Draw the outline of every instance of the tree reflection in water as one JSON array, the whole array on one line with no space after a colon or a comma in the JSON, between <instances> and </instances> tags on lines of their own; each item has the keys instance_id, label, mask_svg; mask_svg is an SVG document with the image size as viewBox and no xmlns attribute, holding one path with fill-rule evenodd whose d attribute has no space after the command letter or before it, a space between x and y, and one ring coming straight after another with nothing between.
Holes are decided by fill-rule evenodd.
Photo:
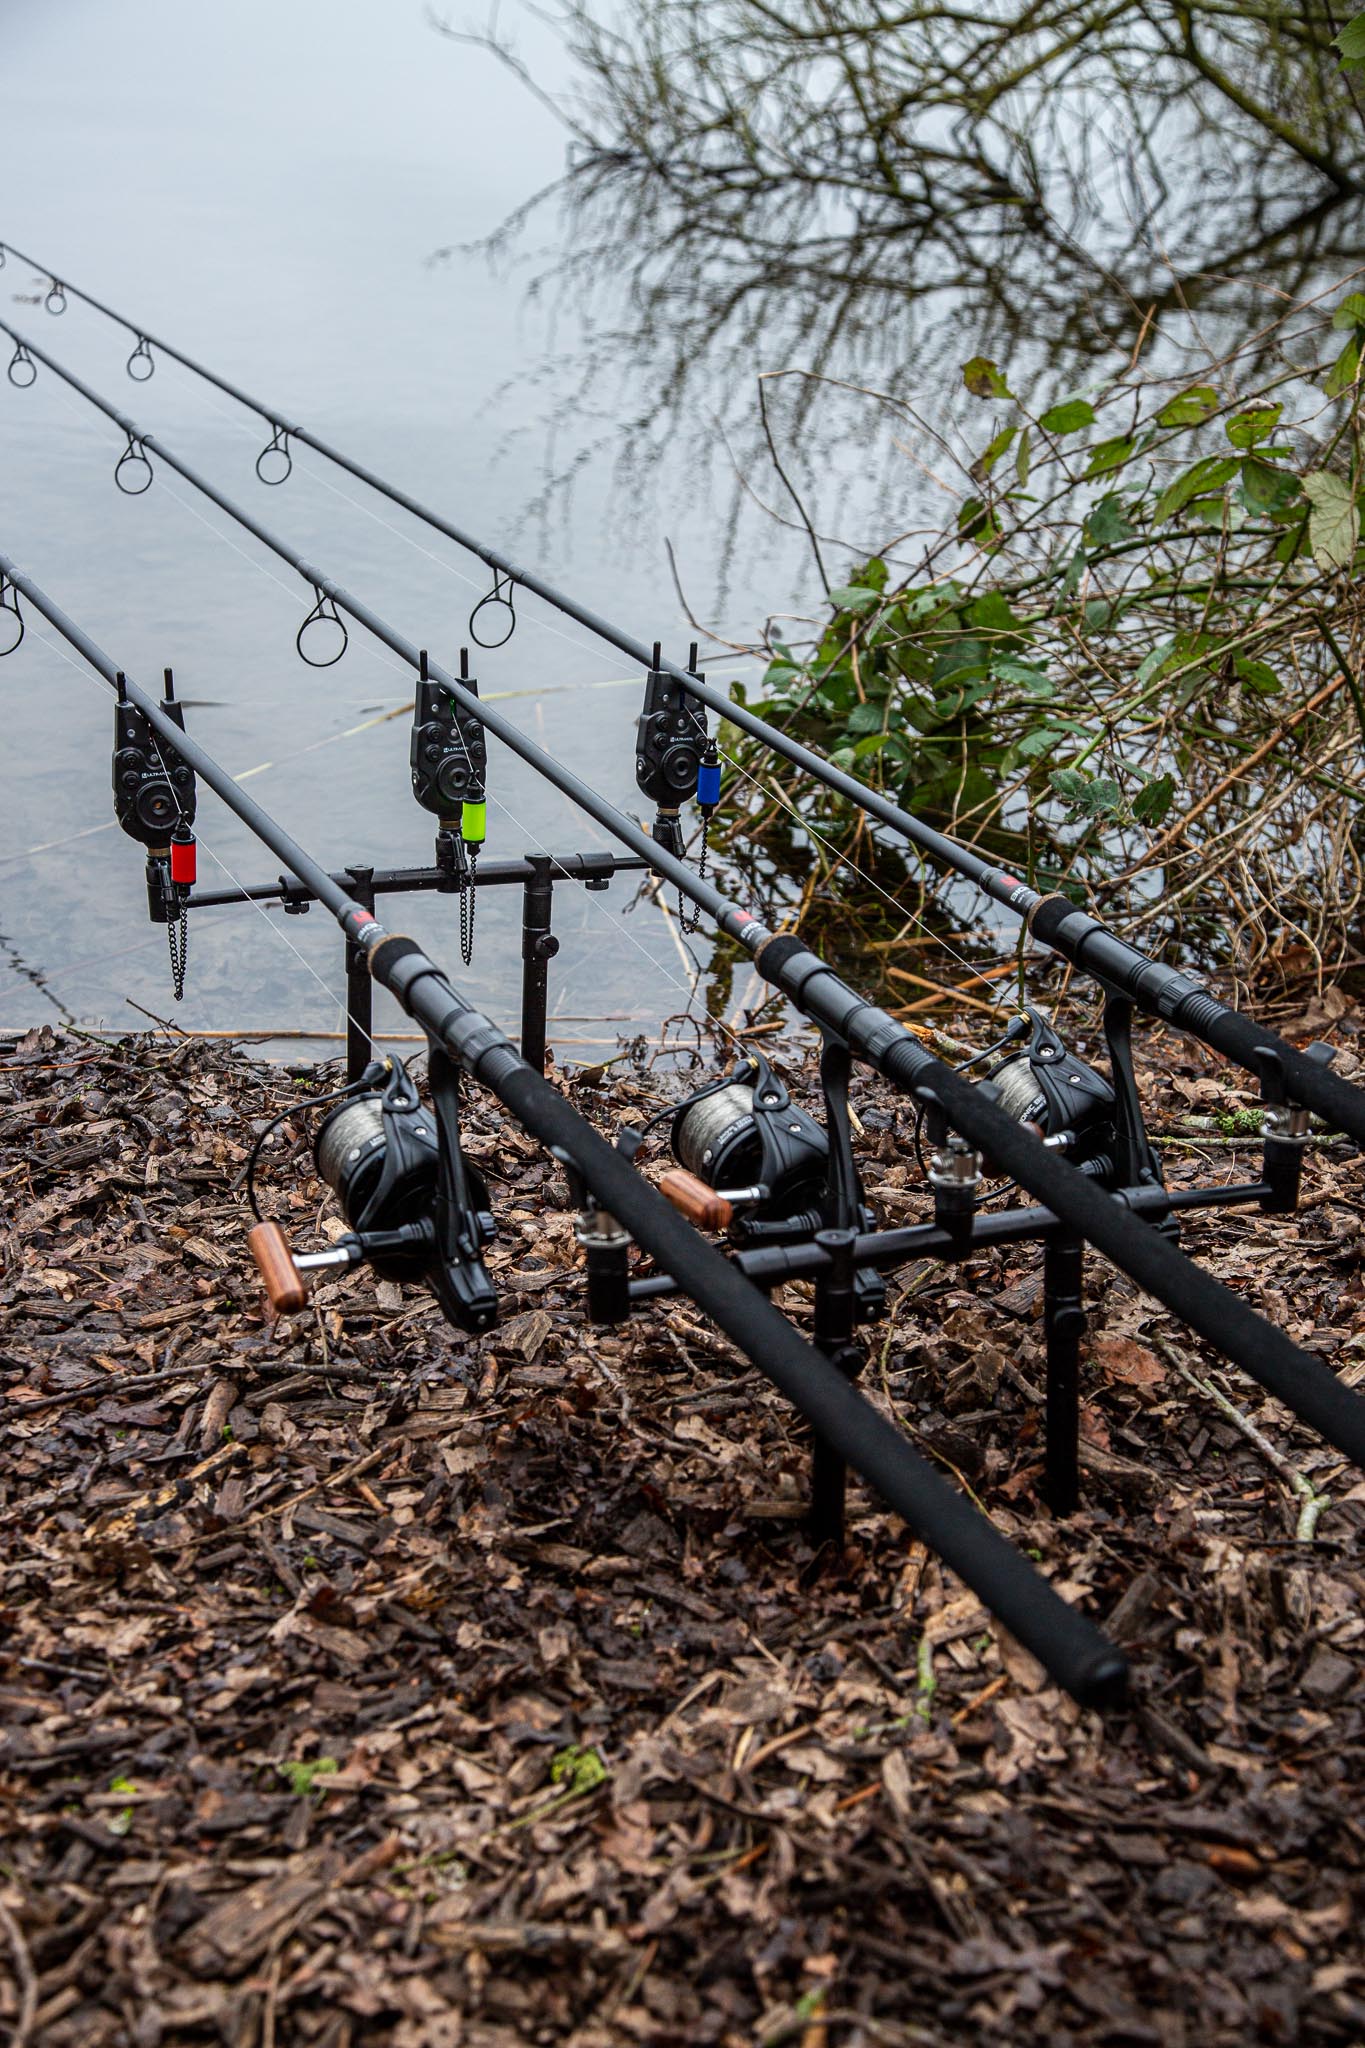
<instances>
[{"instance_id":1,"label":"tree reflection in water","mask_svg":"<svg viewBox=\"0 0 1365 2048\"><path fill-rule=\"evenodd\" d=\"M883 411L854 389L837 398L820 377L875 390L924 415L909 439L932 469L932 440L961 398L954 369L980 350L1008 362L1014 386L1053 395L1134 350L1212 355L1357 259L1365 220L1365 125L1358 81L1342 73L1332 41L1342 22L1323 1L963 0L646 0L625 10L572 0L553 16L573 62L573 88L553 100L572 137L564 178L506 222L490 251L523 249L548 209L560 209L540 283L566 286L598 322L562 417L580 443L548 494L577 472L593 418L609 420L599 437L639 484L667 445L675 484L679 427L692 458L732 457L762 493L774 426L820 521L855 520L854 549L881 543L882 488L893 474L906 526L914 523L903 454L888 446ZM811 374L768 393L783 417L764 423L754 400L754 375L795 365ZM476 38L538 86L499 31Z\"/></svg>"}]
</instances>

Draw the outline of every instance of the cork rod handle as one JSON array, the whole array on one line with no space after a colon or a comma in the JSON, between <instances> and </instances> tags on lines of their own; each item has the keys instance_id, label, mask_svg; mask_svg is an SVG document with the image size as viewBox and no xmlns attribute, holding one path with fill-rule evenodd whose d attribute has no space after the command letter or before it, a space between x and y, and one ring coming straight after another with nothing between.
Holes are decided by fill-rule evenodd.
<instances>
[{"instance_id":1,"label":"cork rod handle","mask_svg":"<svg viewBox=\"0 0 1365 2048\"><path fill-rule=\"evenodd\" d=\"M272 1222L260 1222L248 1232L248 1244L262 1279L268 1299L278 1313L292 1313L303 1307L307 1300L307 1288L294 1263L290 1247L280 1227Z\"/></svg>"},{"instance_id":2,"label":"cork rod handle","mask_svg":"<svg viewBox=\"0 0 1365 2048\"><path fill-rule=\"evenodd\" d=\"M670 1169L659 1177L659 1189L671 1204L693 1223L705 1229L727 1230L734 1214L732 1204L698 1177L683 1169Z\"/></svg>"}]
</instances>

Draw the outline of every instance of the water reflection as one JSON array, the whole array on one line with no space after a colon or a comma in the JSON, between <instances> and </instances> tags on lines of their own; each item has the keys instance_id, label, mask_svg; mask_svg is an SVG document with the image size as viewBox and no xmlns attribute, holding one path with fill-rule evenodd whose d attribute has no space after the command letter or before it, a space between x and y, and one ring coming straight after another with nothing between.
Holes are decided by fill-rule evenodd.
<instances>
[{"instance_id":1,"label":"water reflection","mask_svg":"<svg viewBox=\"0 0 1365 2048\"><path fill-rule=\"evenodd\" d=\"M796 526L782 471L790 467L814 526L860 553L945 507L930 478L907 479L904 451L891 448L881 394L917 411L894 422L924 465L964 399L957 368L978 351L1008 362L1013 389L1052 398L1142 348L1149 363L1176 363L1186 349L1212 354L1358 261L1365 221L1365 131L1354 80L1341 76L1327 7L1114 4L1101 13L1065 4L956 10L917 0L888 13L870 1L650 0L625 15L576 0L560 16L579 84L559 101L570 139L569 170L552 194L569 226L547 250L543 274L601 321L582 361L576 425L614 411L617 446L641 492L676 493L683 444L693 473L729 486L728 542L747 548L774 516ZM537 212L518 213L487 246L528 257L537 245ZM806 374L770 397L778 418L759 420L754 378L795 365ZM723 556L717 605L729 599L734 571Z\"/></svg>"}]
</instances>

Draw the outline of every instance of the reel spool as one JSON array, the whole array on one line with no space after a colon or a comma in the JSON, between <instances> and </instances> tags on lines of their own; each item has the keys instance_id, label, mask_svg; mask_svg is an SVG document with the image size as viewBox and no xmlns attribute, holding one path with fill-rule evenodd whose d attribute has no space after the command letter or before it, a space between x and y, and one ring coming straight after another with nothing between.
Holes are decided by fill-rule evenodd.
<instances>
[{"instance_id":1,"label":"reel spool","mask_svg":"<svg viewBox=\"0 0 1365 2048\"><path fill-rule=\"evenodd\" d=\"M738 1234L773 1238L781 1228L819 1228L820 1201L827 1180L829 1145L825 1131L808 1113L795 1104L762 1055L753 1054L740 1061L729 1077L687 1098L674 1113L670 1133L671 1150L682 1168L746 1211Z\"/></svg>"},{"instance_id":2,"label":"reel spool","mask_svg":"<svg viewBox=\"0 0 1365 2048\"><path fill-rule=\"evenodd\" d=\"M248 1162L247 1187L258 1220L247 1238L273 1307L291 1314L306 1303L309 1275L347 1269L367 1260L381 1276L395 1281L418 1279L431 1288L449 1322L472 1333L483 1332L496 1320L497 1298L482 1262L482 1250L496 1235L483 1176L464 1158L459 1139L459 1072L435 1046L430 1053L431 1110L424 1107L409 1075L399 1063L373 1064L320 1125L313 1150L319 1174L335 1192L351 1229L326 1251L295 1256L279 1224L261 1218L251 1178L266 1126Z\"/></svg>"},{"instance_id":3,"label":"reel spool","mask_svg":"<svg viewBox=\"0 0 1365 2048\"><path fill-rule=\"evenodd\" d=\"M1116 1094L1109 1080L1071 1052L1039 1011L1029 1008L1007 1036L1020 1039L1028 1031L1028 1046L1006 1056L983 1076L1007 1114L1018 1123L1029 1126L1053 1148L1064 1152L1069 1161L1102 1180L1110 1177L1115 1136Z\"/></svg>"},{"instance_id":4,"label":"reel spool","mask_svg":"<svg viewBox=\"0 0 1365 2048\"><path fill-rule=\"evenodd\" d=\"M440 1170L440 1144L433 1114L425 1108L404 1069L395 1062L386 1087L348 1098L330 1111L317 1131L313 1154L319 1175L332 1189L352 1230L361 1234L396 1231L433 1215ZM431 1250L419 1244L411 1248L369 1253L370 1262L382 1277L398 1280L424 1277L431 1264ZM490 1243L496 1234L486 1184L476 1167L466 1159L461 1163L481 1242Z\"/></svg>"}]
</instances>

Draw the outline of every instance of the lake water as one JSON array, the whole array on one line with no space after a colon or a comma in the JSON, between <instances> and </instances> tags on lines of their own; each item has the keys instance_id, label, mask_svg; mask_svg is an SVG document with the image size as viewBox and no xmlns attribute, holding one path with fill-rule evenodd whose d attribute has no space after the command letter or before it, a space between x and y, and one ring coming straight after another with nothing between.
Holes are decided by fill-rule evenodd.
<instances>
[{"instance_id":1,"label":"lake water","mask_svg":"<svg viewBox=\"0 0 1365 2048\"><path fill-rule=\"evenodd\" d=\"M701 499L623 521L609 462L588 465L566 513L535 527L523 515L543 483L546 415L573 393L574 317L527 310L524 272L496 276L478 255L429 265L433 249L484 235L561 169L564 131L488 54L438 37L416 0L235 0L227 9L186 8L181 0L6 0L0 235L332 441L678 656L690 637L667 567L665 533L702 584L713 576L717 542ZM113 489L118 431L44 369L27 392L0 381L0 545L149 691L172 664L195 733L234 773L270 763L247 787L329 866L426 862L434 823L410 798L407 717L349 732L411 696L410 672L358 628L343 662L318 673L297 660L293 639L312 599L295 575L163 468L145 497ZM337 1027L341 944L330 920L232 907L192 919L187 996L172 1005L164 930L147 923L140 850L110 822L111 693L30 613L27 641L0 669L4 740L0 829L0 1027L56 1020L57 1011L118 1028L143 1024L129 1000L192 1028ZM45 284L11 259L0 275L3 315L217 482L330 574L451 665L488 576L480 564L302 450L286 488L265 490L252 474L264 432L253 417L163 358L146 386L125 377L129 337L75 300L60 318L24 301ZM639 685L622 658L524 595L510 645L477 658L477 677L524 729L634 813L632 740ZM608 1040L683 1007L692 976L674 931L624 880L603 895L560 889L550 1005L566 1019L551 1039ZM490 748L489 857L605 846L605 835L496 744ZM515 1028L519 969L519 892L499 889L481 900L476 958L459 985L501 1023ZM271 879L276 866L210 795L200 794L201 882ZM454 903L413 897L389 918L457 967ZM773 585L733 601L740 633L773 603ZM564 63L548 39L523 43L543 75Z\"/></svg>"}]
</instances>

